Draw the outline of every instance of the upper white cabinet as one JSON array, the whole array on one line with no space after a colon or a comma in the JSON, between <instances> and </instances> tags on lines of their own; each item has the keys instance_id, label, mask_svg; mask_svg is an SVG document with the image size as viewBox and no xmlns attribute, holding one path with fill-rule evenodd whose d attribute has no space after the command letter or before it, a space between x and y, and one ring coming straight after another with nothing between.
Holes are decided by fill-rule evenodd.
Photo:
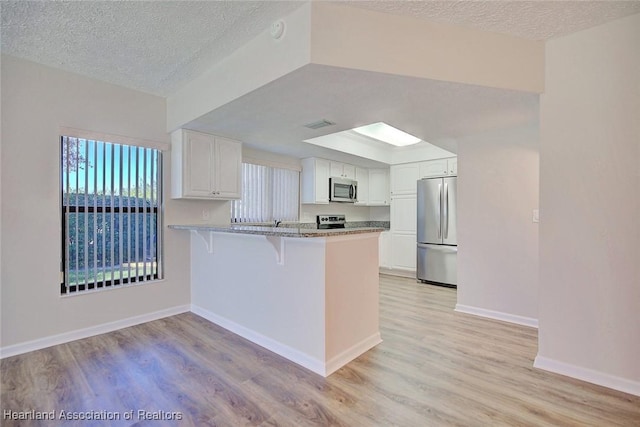
<instances>
[{"instance_id":1,"label":"upper white cabinet","mask_svg":"<svg viewBox=\"0 0 640 427\"><path fill-rule=\"evenodd\" d=\"M390 206L389 176L389 169L368 169L369 175L368 189L369 193L368 202L369 206ZM360 189L360 182L358 179L358 185Z\"/></svg>"},{"instance_id":2,"label":"upper white cabinet","mask_svg":"<svg viewBox=\"0 0 640 427\"><path fill-rule=\"evenodd\" d=\"M391 195L393 196L405 194L416 194L417 190L417 181L419 178L419 168L418 163L409 163L391 166Z\"/></svg>"},{"instance_id":3,"label":"upper white cabinet","mask_svg":"<svg viewBox=\"0 0 640 427\"><path fill-rule=\"evenodd\" d=\"M338 162L330 161L330 177L341 177L347 179L355 179L356 175L356 170L355 166Z\"/></svg>"},{"instance_id":4,"label":"upper white cabinet","mask_svg":"<svg viewBox=\"0 0 640 427\"><path fill-rule=\"evenodd\" d=\"M241 143L225 138L183 129L172 132L172 149L171 153L172 163L172 198L222 200L237 199L241 198L241 164L242 160Z\"/></svg>"},{"instance_id":5,"label":"upper white cabinet","mask_svg":"<svg viewBox=\"0 0 640 427\"><path fill-rule=\"evenodd\" d=\"M335 162L319 158L307 158L302 160L301 187L301 204L329 204L329 177L342 177L346 179L352 179L357 181L357 199L356 206L390 206L389 181L389 169L370 169L357 167L353 165Z\"/></svg>"},{"instance_id":6,"label":"upper white cabinet","mask_svg":"<svg viewBox=\"0 0 640 427\"><path fill-rule=\"evenodd\" d=\"M329 188L330 166L330 161L318 158L307 158L302 160L301 187L301 203L306 204L329 204Z\"/></svg>"},{"instance_id":7,"label":"upper white cabinet","mask_svg":"<svg viewBox=\"0 0 640 427\"><path fill-rule=\"evenodd\" d=\"M448 174L451 176L457 176L457 158L458 157L454 158L447 159L448 170Z\"/></svg>"},{"instance_id":8,"label":"upper white cabinet","mask_svg":"<svg viewBox=\"0 0 640 427\"><path fill-rule=\"evenodd\" d=\"M357 200L356 205L363 205L365 206L369 204L370 190L370 186L369 184L370 180L369 176L370 170L363 168L359 168L355 167L355 178L357 182Z\"/></svg>"},{"instance_id":9,"label":"upper white cabinet","mask_svg":"<svg viewBox=\"0 0 640 427\"><path fill-rule=\"evenodd\" d=\"M427 161L419 163L419 174L420 178L424 178L448 176L457 176L457 158L450 158L448 159L440 159Z\"/></svg>"}]
</instances>

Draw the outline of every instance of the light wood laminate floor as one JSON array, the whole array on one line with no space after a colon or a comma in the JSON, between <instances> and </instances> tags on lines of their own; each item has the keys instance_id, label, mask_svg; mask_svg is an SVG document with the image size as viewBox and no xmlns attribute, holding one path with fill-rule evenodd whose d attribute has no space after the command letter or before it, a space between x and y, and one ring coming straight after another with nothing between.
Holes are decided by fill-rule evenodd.
<instances>
[{"instance_id":1,"label":"light wood laminate floor","mask_svg":"<svg viewBox=\"0 0 640 427\"><path fill-rule=\"evenodd\" d=\"M305 426L309 425L378 426L640 426L640 398L532 368L537 339L537 330L454 312L455 290L416 283L412 280L381 275L381 331L384 342L325 379L231 333L191 313L187 313L97 336L5 359L1 363L1 410L21 411L67 411L67 415L97 414L105 417L110 410L122 419L109 421L1 421L2 426L56 425L223 426L257 425ZM145 419L153 416L171 419L171 411L179 411L182 421ZM124 420L124 414L133 409L133 420ZM140 420L138 410L151 412Z\"/></svg>"}]
</instances>

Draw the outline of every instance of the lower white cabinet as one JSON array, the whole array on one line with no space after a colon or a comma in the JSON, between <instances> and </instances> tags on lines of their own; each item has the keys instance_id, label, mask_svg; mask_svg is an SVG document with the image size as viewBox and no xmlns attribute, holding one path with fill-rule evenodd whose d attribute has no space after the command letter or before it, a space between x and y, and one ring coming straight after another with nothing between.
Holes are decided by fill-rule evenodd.
<instances>
[{"instance_id":1,"label":"lower white cabinet","mask_svg":"<svg viewBox=\"0 0 640 427\"><path fill-rule=\"evenodd\" d=\"M391 233L388 231L384 231L380 233L379 242L379 267L388 269L391 268Z\"/></svg>"},{"instance_id":2,"label":"lower white cabinet","mask_svg":"<svg viewBox=\"0 0 640 427\"><path fill-rule=\"evenodd\" d=\"M395 233L412 233L415 235L417 228L417 199L416 195L407 195L403 196L397 196L392 199L390 216L391 226L391 231Z\"/></svg>"},{"instance_id":3,"label":"lower white cabinet","mask_svg":"<svg viewBox=\"0 0 640 427\"><path fill-rule=\"evenodd\" d=\"M417 246L416 241L416 234L392 233L391 234L391 269L397 269L415 271L416 269Z\"/></svg>"}]
</instances>

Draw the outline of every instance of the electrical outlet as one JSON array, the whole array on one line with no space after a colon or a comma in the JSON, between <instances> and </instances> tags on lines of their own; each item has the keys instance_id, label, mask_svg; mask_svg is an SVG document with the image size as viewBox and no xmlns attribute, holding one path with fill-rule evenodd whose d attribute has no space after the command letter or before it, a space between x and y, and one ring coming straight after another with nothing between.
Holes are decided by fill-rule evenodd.
<instances>
[{"instance_id":1,"label":"electrical outlet","mask_svg":"<svg viewBox=\"0 0 640 427\"><path fill-rule=\"evenodd\" d=\"M532 222L535 223L539 223L539 211L538 209L534 209L533 211Z\"/></svg>"},{"instance_id":2,"label":"electrical outlet","mask_svg":"<svg viewBox=\"0 0 640 427\"><path fill-rule=\"evenodd\" d=\"M210 213L209 209L203 209L202 212L202 220L205 221L209 221L210 219Z\"/></svg>"}]
</instances>

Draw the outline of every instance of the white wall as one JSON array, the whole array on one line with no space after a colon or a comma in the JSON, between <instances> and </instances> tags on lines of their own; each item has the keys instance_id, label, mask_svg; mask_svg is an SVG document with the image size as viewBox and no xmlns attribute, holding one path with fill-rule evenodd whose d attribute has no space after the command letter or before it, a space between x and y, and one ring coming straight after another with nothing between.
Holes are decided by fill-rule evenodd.
<instances>
[{"instance_id":1,"label":"white wall","mask_svg":"<svg viewBox=\"0 0 640 427\"><path fill-rule=\"evenodd\" d=\"M0 344L3 348L62 334L189 304L189 233L167 230L164 239L166 280L157 283L62 298L60 294L60 246L59 153L59 128L63 126L164 142L169 142L165 124L165 99L141 93L2 55L2 167L1 282L2 334ZM192 220L194 210L192 204L177 202L165 198L165 223ZM165 163L165 188L169 188L170 160L166 152Z\"/></svg>"},{"instance_id":2,"label":"white wall","mask_svg":"<svg viewBox=\"0 0 640 427\"><path fill-rule=\"evenodd\" d=\"M458 144L458 302L458 310L534 326L538 318L538 224L532 222L532 211L538 207L539 167L538 134L537 128L518 129L459 139Z\"/></svg>"},{"instance_id":3,"label":"white wall","mask_svg":"<svg viewBox=\"0 0 640 427\"><path fill-rule=\"evenodd\" d=\"M539 352L535 365L640 395L640 80L640 14L632 16L548 42L546 56L546 92L541 98L541 190Z\"/></svg>"}]
</instances>

